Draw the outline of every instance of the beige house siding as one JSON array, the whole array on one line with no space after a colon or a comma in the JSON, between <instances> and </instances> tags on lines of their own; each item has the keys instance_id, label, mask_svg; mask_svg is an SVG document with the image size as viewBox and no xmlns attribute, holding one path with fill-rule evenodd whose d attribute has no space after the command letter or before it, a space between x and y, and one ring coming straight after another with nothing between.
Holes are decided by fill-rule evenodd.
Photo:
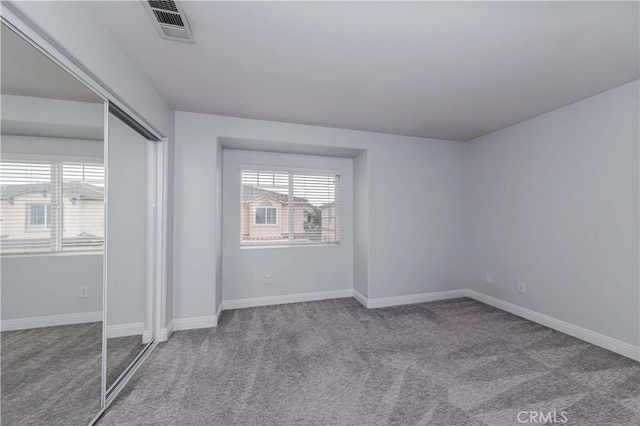
<instances>
[{"instance_id":1,"label":"beige house siding","mask_svg":"<svg viewBox=\"0 0 640 426\"><path fill-rule=\"evenodd\" d=\"M50 239L52 230L30 230L28 226L29 214L29 205L49 205L50 199L39 194L30 193L28 194L15 196L12 204L3 201L0 205L0 241ZM75 204L65 197L63 201L63 239L74 238L84 234L89 234L104 238L104 202L100 200L77 200Z\"/></svg>"},{"instance_id":2,"label":"beige house siding","mask_svg":"<svg viewBox=\"0 0 640 426\"><path fill-rule=\"evenodd\" d=\"M322 209L322 241L335 241L337 237L336 232L336 211L335 207L326 207Z\"/></svg>"},{"instance_id":3,"label":"beige house siding","mask_svg":"<svg viewBox=\"0 0 640 426\"><path fill-rule=\"evenodd\" d=\"M265 198L243 203L242 208L242 240L249 241L288 240L289 218L289 208L288 203L283 203L277 200ZM255 207L268 207L276 208L276 225L260 224L255 224ZM294 210L294 235L302 235L306 232L304 228L305 216L304 212L308 209L304 206L300 206Z\"/></svg>"},{"instance_id":4,"label":"beige house siding","mask_svg":"<svg viewBox=\"0 0 640 426\"><path fill-rule=\"evenodd\" d=\"M70 238L75 237L83 233L104 237L104 202L100 200L78 200L75 205L65 198L64 205L64 228L63 238Z\"/></svg>"}]
</instances>

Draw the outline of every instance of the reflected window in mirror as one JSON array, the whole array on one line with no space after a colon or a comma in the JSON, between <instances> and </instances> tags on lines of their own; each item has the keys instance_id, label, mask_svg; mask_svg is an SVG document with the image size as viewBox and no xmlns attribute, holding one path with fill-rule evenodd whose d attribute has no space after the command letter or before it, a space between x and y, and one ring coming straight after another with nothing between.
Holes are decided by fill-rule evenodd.
<instances>
[{"instance_id":1,"label":"reflected window in mirror","mask_svg":"<svg viewBox=\"0 0 640 426\"><path fill-rule=\"evenodd\" d=\"M101 159L86 161L51 159L52 160L14 159L5 155L0 161L0 180L3 184L0 188L0 220L2 224L2 237L0 241L0 254L18 254L87 251L102 251L104 241L104 166Z\"/></svg>"}]
</instances>

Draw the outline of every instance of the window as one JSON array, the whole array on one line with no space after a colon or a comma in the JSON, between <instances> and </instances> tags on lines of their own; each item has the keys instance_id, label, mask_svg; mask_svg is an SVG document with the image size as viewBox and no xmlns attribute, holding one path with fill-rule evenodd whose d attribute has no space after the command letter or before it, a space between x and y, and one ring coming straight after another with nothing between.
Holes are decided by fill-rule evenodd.
<instances>
[{"instance_id":1,"label":"window","mask_svg":"<svg viewBox=\"0 0 640 426\"><path fill-rule=\"evenodd\" d=\"M255 210L255 225L277 225L277 209L273 208L257 207Z\"/></svg>"},{"instance_id":2,"label":"window","mask_svg":"<svg viewBox=\"0 0 640 426\"><path fill-rule=\"evenodd\" d=\"M29 231L37 231L48 230L50 227L50 205L40 204L29 204L28 207L28 222L27 227Z\"/></svg>"},{"instance_id":3,"label":"window","mask_svg":"<svg viewBox=\"0 0 640 426\"><path fill-rule=\"evenodd\" d=\"M102 250L104 238L104 165L100 162L62 160L58 158L44 159L15 159L3 157L0 163L0 254L21 254L97 250Z\"/></svg>"},{"instance_id":4,"label":"window","mask_svg":"<svg viewBox=\"0 0 640 426\"><path fill-rule=\"evenodd\" d=\"M242 246L260 245L339 244L339 235L338 205L339 199L339 173L326 171L297 171L241 168L241 203L240 210L241 232L240 240Z\"/></svg>"}]
</instances>

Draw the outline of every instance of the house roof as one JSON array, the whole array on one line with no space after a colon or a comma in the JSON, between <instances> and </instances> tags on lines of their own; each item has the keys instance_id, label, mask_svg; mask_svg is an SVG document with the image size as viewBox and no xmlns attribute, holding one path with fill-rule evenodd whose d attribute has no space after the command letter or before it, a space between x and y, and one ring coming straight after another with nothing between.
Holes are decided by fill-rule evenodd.
<instances>
[{"instance_id":1,"label":"house roof","mask_svg":"<svg viewBox=\"0 0 640 426\"><path fill-rule=\"evenodd\" d=\"M104 200L104 187L91 184L85 182L73 181L67 181L63 183L63 193L64 197L69 199L100 200ZM0 201L10 201L17 196L24 195L35 192L39 192L45 194L49 192L50 188L50 183L38 183L34 184L6 184L0 186Z\"/></svg>"},{"instance_id":2,"label":"house roof","mask_svg":"<svg viewBox=\"0 0 640 426\"><path fill-rule=\"evenodd\" d=\"M288 203L288 195L268 190L251 185L242 185L242 202L249 202L258 198L271 198L283 203ZM303 203L310 204L306 198L294 196L294 202L299 203Z\"/></svg>"}]
</instances>

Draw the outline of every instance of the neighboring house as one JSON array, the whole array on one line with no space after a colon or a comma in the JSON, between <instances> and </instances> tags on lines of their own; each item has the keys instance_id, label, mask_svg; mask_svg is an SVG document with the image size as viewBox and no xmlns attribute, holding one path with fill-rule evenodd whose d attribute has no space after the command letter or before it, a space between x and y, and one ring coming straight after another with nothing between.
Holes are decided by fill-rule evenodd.
<instances>
[{"instance_id":1,"label":"neighboring house","mask_svg":"<svg viewBox=\"0 0 640 426\"><path fill-rule=\"evenodd\" d=\"M66 247L73 246L77 248L100 249L104 239L104 188L83 182L64 181L62 191L61 208L56 209L51 196L49 183L4 185L0 189L0 243L3 253L22 252L27 246L29 251L36 251L53 247L57 221L56 214L62 214L62 245Z\"/></svg>"},{"instance_id":2,"label":"neighboring house","mask_svg":"<svg viewBox=\"0 0 640 426\"><path fill-rule=\"evenodd\" d=\"M288 195L249 185L242 185L242 241L266 241L289 240L289 202ZM294 225L294 237L301 240L307 236L307 220L309 213L314 213L314 208L306 198L294 197L293 215Z\"/></svg>"},{"instance_id":3,"label":"neighboring house","mask_svg":"<svg viewBox=\"0 0 640 426\"><path fill-rule=\"evenodd\" d=\"M338 236L337 235L336 206L336 202L333 202L322 205L320 208L322 213L321 216L322 241L336 241Z\"/></svg>"}]
</instances>

